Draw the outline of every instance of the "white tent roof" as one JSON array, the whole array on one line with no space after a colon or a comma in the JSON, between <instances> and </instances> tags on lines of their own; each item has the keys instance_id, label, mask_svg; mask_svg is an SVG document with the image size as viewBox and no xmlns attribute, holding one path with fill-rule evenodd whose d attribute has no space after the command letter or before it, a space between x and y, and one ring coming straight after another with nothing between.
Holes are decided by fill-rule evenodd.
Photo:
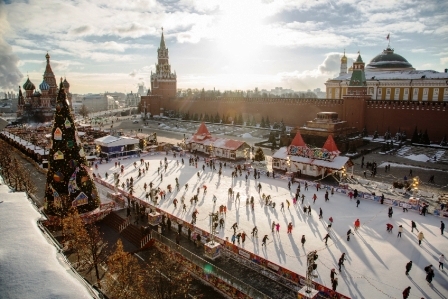
<instances>
[{"instance_id":1,"label":"white tent roof","mask_svg":"<svg viewBox=\"0 0 448 299\"><path fill-rule=\"evenodd\" d=\"M102 146L110 147L115 146L120 146L134 144L138 144L140 140L132 138L123 136L121 137L117 137L109 135L106 136L102 137L95 140L95 144Z\"/></svg>"},{"instance_id":2,"label":"white tent roof","mask_svg":"<svg viewBox=\"0 0 448 299\"><path fill-rule=\"evenodd\" d=\"M311 159L306 157L291 155L288 155L287 147L281 147L278 151L274 153L273 158L276 159L281 159L286 160L288 156L289 156L291 162L294 162L306 164L333 169L337 169L338 170L342 168L349 160L349 158L344 156L338 156L333 159L333 161L321 160L315 159Z\"/></svg>"}]
</instances>

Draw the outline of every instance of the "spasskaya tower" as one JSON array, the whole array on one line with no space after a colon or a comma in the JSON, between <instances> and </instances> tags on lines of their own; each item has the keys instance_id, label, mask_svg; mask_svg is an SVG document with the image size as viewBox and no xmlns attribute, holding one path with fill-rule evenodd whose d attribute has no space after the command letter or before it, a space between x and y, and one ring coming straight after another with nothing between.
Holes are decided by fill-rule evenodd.
<instances>
[{"instance_id":1,"label":"spasskaya tower","mask_svg":"<svg viewBox=\"0 0 448 299\"><path fill-rule=\"evenodd\" d=\"M177 89L177 77L175 72L171 72L171 66L169 63L169 52L165 45L163 30L162 27L162 33L161 38L160 45L157 51L158 53L158 62L156 65L156 71L154 74L151 70L151 95L155 95L159 96L163 99L168 99L176 97Z\"/></svg>"}]
</instances>

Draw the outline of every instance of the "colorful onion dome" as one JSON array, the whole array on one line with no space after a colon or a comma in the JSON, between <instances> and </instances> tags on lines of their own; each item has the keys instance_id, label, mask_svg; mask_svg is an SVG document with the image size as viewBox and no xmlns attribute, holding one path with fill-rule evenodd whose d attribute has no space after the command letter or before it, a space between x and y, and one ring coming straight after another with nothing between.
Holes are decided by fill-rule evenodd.
<instances>
[{"instance_id":1,"label":"colorful onion dome","mask_svg":"<svg viewBox=\"0 0 448 299\"><path fill-rule=\"evenodd\" d=\"M49 90L50 88L49 84L44 80L43 80L41 84L39 86L40 90L43 91Z\"/></svg>"},{"instance_id":2,"label":"colorful onion dome","mask_svg":"<svg viewBox=\"0 0 448 299\"><path fill-rule=\"evenodd\" d=\"M35 89L35 85L29 80L29 77L23 86L24 89L27 90L33 90Z\"/></svg>"},{"instance_id":3,"label":"colorful onion dome","mask_svg":"<svg viewBox=\"0 0 448 299\"><path fill-rule=\"evenodd\" d=\"M70 85L69 83L66 79L65 77L63 82L62 82L65 89L67 89L71 86Z\"/></svg>"}]
</instances>

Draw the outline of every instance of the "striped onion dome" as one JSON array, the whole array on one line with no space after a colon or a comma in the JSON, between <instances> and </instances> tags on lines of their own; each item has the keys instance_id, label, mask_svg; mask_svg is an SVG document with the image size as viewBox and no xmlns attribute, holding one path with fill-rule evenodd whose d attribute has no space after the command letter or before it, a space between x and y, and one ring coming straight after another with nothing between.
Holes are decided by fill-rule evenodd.
<instances>
[{"instance_id":1,"label":"striped onion dome","mask_svg":"<svg viewBox=\"0 0 448 299\"><path fill-rule=\"evenodd\" d=\"M49 90L50 88L49 84L44 80L43 80L41 84L39 86L40 90L43 91Z\"/></svg>"},{"instance_id":2,"label":"striped onion dome","mask_svg":"<svg viewBox=\"0 0 448 299\"><path fill-rule=\"evenodd\" d=\"M29 77L23 86L24 89L27 90L33 90L35 89L35 85L29 80Z\"/></svg>"}]
</instances>

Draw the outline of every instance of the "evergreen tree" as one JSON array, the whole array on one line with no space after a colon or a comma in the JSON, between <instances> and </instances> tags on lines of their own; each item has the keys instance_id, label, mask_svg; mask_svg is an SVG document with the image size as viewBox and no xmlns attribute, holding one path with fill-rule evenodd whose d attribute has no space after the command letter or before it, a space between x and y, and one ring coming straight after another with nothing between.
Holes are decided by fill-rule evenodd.
<instances>
[{"instance_id":1,"label":"evergreen tree","mask_svg":"<svg viewBox=\"0 0 448 299\"><path fill-rule=\"evenodd\" d=\"M445 135L442 140L440 144L440 146L446 146L447 144L447 140L446 135Z\"/></svg>"},{"instance_id":2,"label":"evergreen tree","mask_svg":"<svg viewBox=\"0 0 448 299\"><path fill-rule=\"evenodd\" d=\"M269 128L270 130L270 125L269 116L267 116L265 124L266 128Z\"/></svg>"},{"instance_id":3,"label":"evergreen tree","mask_svg":"<svg viewBox=\"0 0 448 299\"><path fill-rule=\"evenodd\" d=\"M217 112L214 119L214 123L220 123L220 117L218 112Z\"/></svg>"},{"instance_id":4,"label":"evergreen tree","mask_svg":"<svg viewBox=\"0 0 448 299\"><path fill-rule=\"evenodd\" d=\"M428 134L427 130L424 130L426 131L422 134L421 138L421 142L422 144L426 144L429 145L430 143L429 135Z\"/></svg>"},{"instance_id":5,"label":"evergreen tree","mask_svg":"<svg viewBox=\"0 0 448 299\"><path fill-rule=\"evenodd\" d=\"M205 122L209 122L210 120L208 114L205 114L204 119Z\"/></svg>"},{"instance_id":6,"label":"evergreen tree","mask_svg":"<svg viewBox=\"0 0 448 299\"><path fill-rule=\"evenodd\" d=\"M260 148L262 147L258 147L255 154L254 160L257 161L263 161L265 160L265 156L263 150Z\"/></svg>"},{"instance_id":7,"label":"evergreen tree","mask_svg":"<svg viewBox=\"0 0 448 299\"><path fill-rule=\"evenodd\" d=\"M69 206L75 206L80 214L94 210L99 206L100 202L97 190L90 173L84 151L75 126L72 114L71 114L63 84L61 79L56 105L52 131L52 146L50 150L48 161L49 165L47 176L45 194L45 205L44 207L46 214L64 216L68 211Z\"/></svg>"},{"instance_id":8,"label":"evergreen tree","mask_svg":"<svg viewBox=\"0 0 448 299\"><path fill-rule=\"evenodd\" d=\"M244 123L243 118L243 117L241 113L240 113L238 117L238 125L243 125L243 121Z\"/></svg>"},{"instance_id":9,"label":"evergreen tree","mask_svg":"<svg viewBox=\"0 0 448 299\"><path fill-rule=\"evenodd\" d=\"M419 136L417 127L416 125L411 141L411 143L418 143L419 141Z\"/></svg>"},{"instance_id":10,"label":"evergreen tree","mask_svg":"<svg viewBox=\"0 0 448 299\"><path fill-rule=\"evenodd\" d=\"M199 117L198 119L198 115L199 114L195 113L192 120L194 121L198 121Z\"/></svg>"},{"instance_id":11,"label":"evergreen tree","mask_svg":"<svg viewBox=\"0 0 448 299\"><path fill-rule=\"evenodd\" d=\"M260 127L264 128L265 126L265 122L264 117L262 117L260 125Z\"/></svg>"}]
</instances>

